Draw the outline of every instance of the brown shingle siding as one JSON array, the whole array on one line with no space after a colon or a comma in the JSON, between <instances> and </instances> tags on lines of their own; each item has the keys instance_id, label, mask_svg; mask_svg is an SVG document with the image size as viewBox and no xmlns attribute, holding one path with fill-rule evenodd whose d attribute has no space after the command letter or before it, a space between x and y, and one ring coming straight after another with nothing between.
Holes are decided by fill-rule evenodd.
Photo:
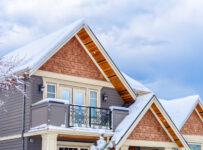
<instances>
[{"instance_id":1,"label":"brown shingle siding","mask_svg":"<svg viewBox=\"0 0 203 150\"><path fill-rule=\"evenodd\" d=\"M164 141L171 142L171 140L167 134L158 121L150 110L149 109L146 113L135 128L129 136L128 139L142 140L157 141Z\"/></svg>"},{"instance_id":2,"label":"brown shingle siding","mask_svg":"<svg viewBox=\"0 0 203 150\"><path fill-rule=\"evenodd\" d=\"M41 70L42 70L59 73L70 75L83 77L88 78L96 79L97 80L101 80L105 81L105 79L101 72L100 71L94 63L81 45L75 37L74 37L67 43L43 65L40 69Z\"/></svg>"},{"instance_id":3,"label":"brown shingle siding","mask_svg":"<svg viewBox=\"0 0 203 150\"><path fill-rule=\"evenodd\" d=\"M203 135L203 123L202 121L195 110L194 109L190 116L187 120L184 125L181 129L181 133L183 134L192 135Z\"/></svg>"}]
</instances>

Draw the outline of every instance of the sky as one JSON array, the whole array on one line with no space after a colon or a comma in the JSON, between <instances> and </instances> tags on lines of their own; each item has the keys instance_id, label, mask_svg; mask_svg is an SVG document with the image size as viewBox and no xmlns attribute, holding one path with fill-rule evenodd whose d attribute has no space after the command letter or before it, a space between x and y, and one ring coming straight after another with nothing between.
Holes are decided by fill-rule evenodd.
<instances>
[{"instance_id":1,"label":"sky","mask_svg":"<svg viewBox=\"0 0 203 150\"><path fill-rule=\"evenodd\" d=\"M65 26L80 18L84 18L114 61L120 70L142 83L153 91L159 98L170 99L191 95L198 94L203 98L203 63L202 59L203 55L203 1L201 0L119 0L76 0L72 1L64 0L0 0L0 57L11 51L30 42Z\"/></svg>"}]
</instances>

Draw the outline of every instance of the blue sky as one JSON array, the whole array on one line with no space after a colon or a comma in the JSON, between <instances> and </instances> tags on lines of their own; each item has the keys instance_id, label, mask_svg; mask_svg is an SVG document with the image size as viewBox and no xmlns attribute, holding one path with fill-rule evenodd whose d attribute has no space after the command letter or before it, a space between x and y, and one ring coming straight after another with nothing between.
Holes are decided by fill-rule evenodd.
<instances>
[{"instance_id":1,"label":"blue sky","mask_svg":"<svg viewBox=\"0 0 203 150\"><path fill-rule=\"evenodd\" d=\"M84 18L115 62L119 68L121 70L137 80L143 83L161 98L169 99L196 94L203 96L203 63L202 59L203 55L203 8L203 0L169 0L165 1L159 0L113 0L109 1L99 0L95 1L87 0L86 1L80 0L74 1L60 0L28 0L1 0L0 5L0 56L31 41L56 30L80 18Z\"/></svg>"}]
</instances>

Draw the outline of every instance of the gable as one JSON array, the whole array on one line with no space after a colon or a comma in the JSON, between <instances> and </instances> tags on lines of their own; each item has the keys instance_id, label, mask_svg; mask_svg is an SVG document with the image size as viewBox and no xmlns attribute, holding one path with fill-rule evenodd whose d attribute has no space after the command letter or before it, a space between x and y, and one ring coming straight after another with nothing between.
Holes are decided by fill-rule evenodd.
<instances>
[{"instance_id":1,"label":"gable","mask_svg":"<svg viewBox=\"0 0 203 150\"><path fill-rule=\"evenodd\" d=\"M148 110L138 124L131 133L128 137L128 139L139 140L159 141L164 141L171 142L171 140L170 138L165 131L154 115L151 111L152 110Z\"/></svg>"},{"instance_id":2,"label":"gable","mask_svg":"<svg viewBox=\"0 0 203 150\"><path fill-rule=\"evenodd\" d=\"M76 36L79 40L89 52L90 54L94 59L98 65L103 71L105 75L112 84L116 90L125 102L131 102L135 100L136 96L134 92L120 72L113 62L104 49L97 39L91 31L91 29L87 28L82 28L77 34Z\"/></svg>"},{"instance_id":3,"label":"gable","mask_svg":"<svg viewBox=\"0 0 203 150\"><path fill-rule=\"evenodd\" d=\"M193 110L193 111L183 126L180 131L181 131L182 134L191 135L203 135L203 123L202 121L195 110Z\"/></svg>"},{"instance_id":4,"label":"gable","mask_svg":"<svg viewBox=\"0 0 203 150\"><path fill-rule=\"evenodd\" d=\"M48 71L53 72L70 75L75 76L83 77L88 78L106 81L106 80L100 71L89 56L77 39L74 37L61 48L48 60L40 67L40 70Z\"/></svg>"}]
</instances>

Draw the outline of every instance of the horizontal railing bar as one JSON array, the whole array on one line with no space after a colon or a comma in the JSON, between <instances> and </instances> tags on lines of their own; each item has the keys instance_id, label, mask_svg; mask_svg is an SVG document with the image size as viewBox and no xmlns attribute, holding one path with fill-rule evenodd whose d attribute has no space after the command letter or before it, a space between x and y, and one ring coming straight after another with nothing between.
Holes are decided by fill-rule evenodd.
<instances>
[{"instance_id":1,"label":"horizontal railing bar","mask_svg":"<svg viewBox=\"0 0 203 150\"><path fill-rule=\"evenodd\" d=\"M68 104L71 106L75 106L87 108L101 109L112 111L110 109L106 108L102 108L90 106L81 105L73 104Z\"/></svg>"}]
</instances>

